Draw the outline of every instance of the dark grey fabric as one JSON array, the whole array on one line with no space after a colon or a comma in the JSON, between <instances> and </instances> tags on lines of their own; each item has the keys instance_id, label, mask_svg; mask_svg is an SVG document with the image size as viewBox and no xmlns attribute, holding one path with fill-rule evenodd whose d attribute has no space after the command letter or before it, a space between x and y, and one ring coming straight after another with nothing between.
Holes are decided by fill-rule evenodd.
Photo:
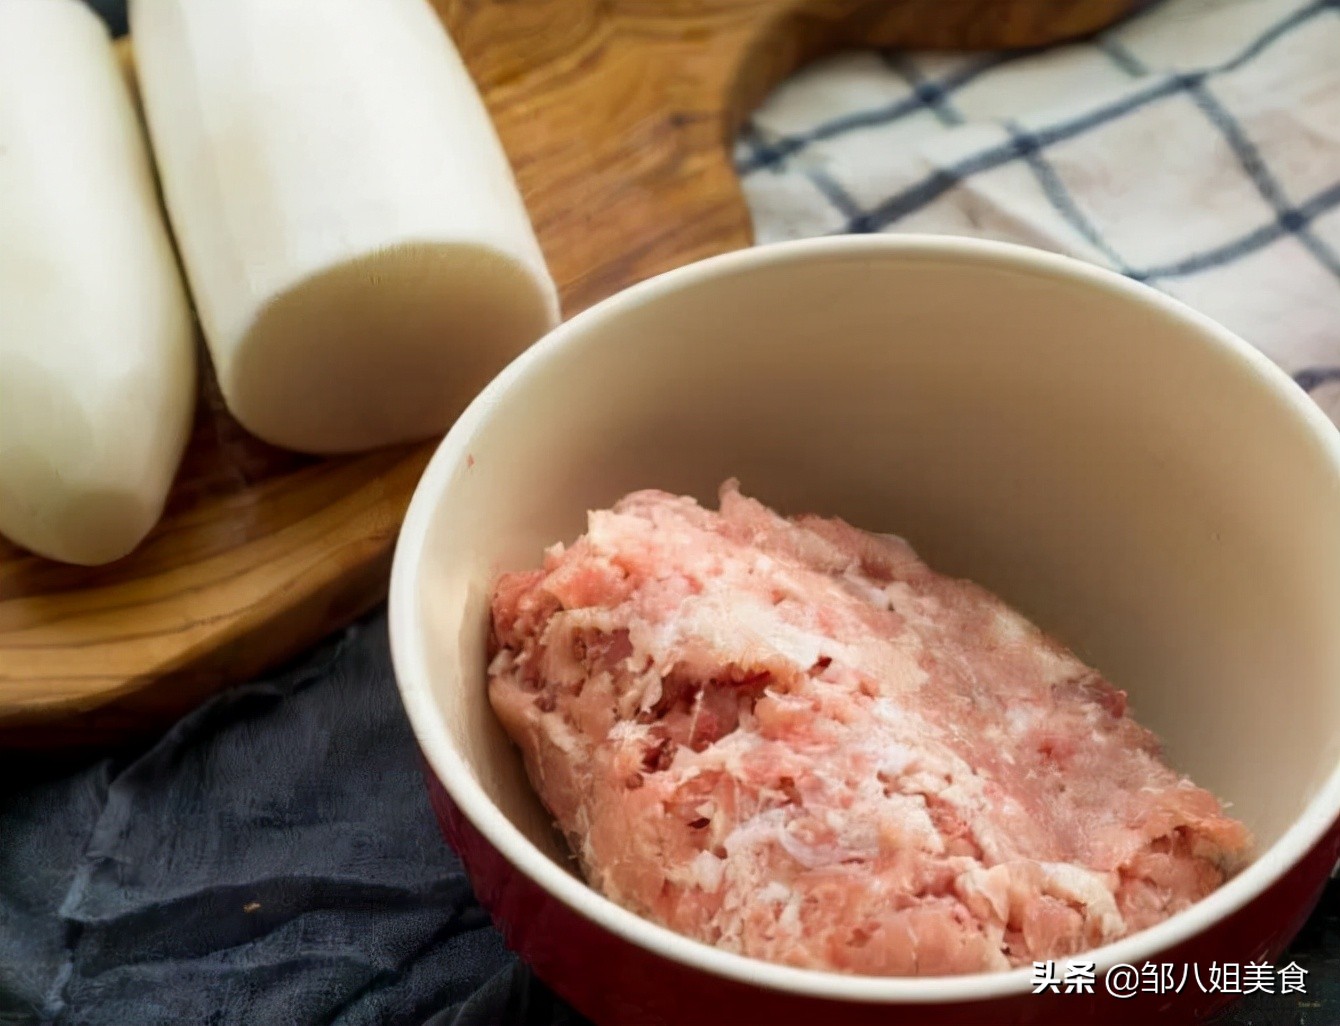
<instances>
[{"instance_id":1,"label":"dark grey fabric","mask_svg":"<svg viewBox=\"0 0 1340 1026\"><path fill-rule=\"evenodd\" d=\"M510 955L474 900L458 862L442 841L427 801L413 740L392 683L384 617L379 614L272 680L234 689L205 704L140 755L35 776L14 759L1 766L0 827L0 1022L90 1026L201 1024L457 1024L574 1022Z\"/></svg>"}]
</instances>

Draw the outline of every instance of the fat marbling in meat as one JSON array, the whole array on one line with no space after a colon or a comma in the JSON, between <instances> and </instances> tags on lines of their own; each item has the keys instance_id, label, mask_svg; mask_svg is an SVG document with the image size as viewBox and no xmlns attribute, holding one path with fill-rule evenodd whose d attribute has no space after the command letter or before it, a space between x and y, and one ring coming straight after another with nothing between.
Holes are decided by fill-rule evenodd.
<instances>
[{"instance_id":1,"label":"fat marbling in meat","mask_svg":"<svg viewBox=\"0 0 1340 1026\"><path fill-rule=\"evenodd\" d=\"M1122 693L982 587L932 572L901 540L862 532L837 519L781 517L731 484L723 486L719 513L666 493L643 490L590 517L587 533L569 547L554 545L540 570L505 574L492 595L491 705L522 753L531 782L567 838L589 884L620 905L674 930L731 951L795 966L868 974L933 975L995 970L1078 953L1154 924L1210 893L1245 860L1250 837L1213 796L1164 765L1156 738L1130 716Z\"/></svg>"}]
</instances>

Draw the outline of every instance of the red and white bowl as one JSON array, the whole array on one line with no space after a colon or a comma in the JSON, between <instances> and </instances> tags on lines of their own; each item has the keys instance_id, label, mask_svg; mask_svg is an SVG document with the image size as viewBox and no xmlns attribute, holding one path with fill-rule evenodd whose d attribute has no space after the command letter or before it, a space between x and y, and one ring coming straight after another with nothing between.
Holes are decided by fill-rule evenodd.
<instances>
[{"instance_id":1,"label":"red and white bowl","mask_svg":"<svg viewBox=\"0 0 1340 1026\"><path fill-rule=\"evenodd\" d=\"M390 617L395 668L445 832L510 944L571 1004L601 1024L1190 1022L1230 999L1189 981L1177 992L1118 999L1104 993L1104 969L1150 962L1192 967L1275 959L1308 916L1340 849L1340 437L1330 422L1283 373L1230 332L1151 289L1067 258L981 240L867 235L767 246L707 260L639 284L565 323L504 370L453 427L426 471L405 520L392 575ZM718 950L650 923L603 898L577 878L487 701L485 675L489 589L499 571L537 565L544 545L580 534L586 512L646 486L711 498L729 476L776 509L839 515L864 528L906 536L934 567L975 579L1011 601L1129 692L1136 715L1165 739L1171 762L1228 801L1260 840L1254 864L1204 901L1158 926L1082 957L1097 963L1095 994L1032 994L1030 970L945 978L860 978L773 965Z\"/></svg>"}]
</instances>

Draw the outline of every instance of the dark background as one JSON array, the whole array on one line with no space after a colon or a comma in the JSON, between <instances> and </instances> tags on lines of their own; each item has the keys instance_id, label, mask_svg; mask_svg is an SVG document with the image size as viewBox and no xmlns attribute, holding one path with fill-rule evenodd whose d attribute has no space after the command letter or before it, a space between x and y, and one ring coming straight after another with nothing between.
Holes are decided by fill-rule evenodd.
<instances>
[{"instance_id":1,"label":"dark background","mask_svg":"<svg viewBox=\"0 0 1340 1026\"><path fill-rule=\"evenodd\" d=\"M124 34L127 30L127 21L126 16L127 0L86 0L107 22L114 35Z\"/></svg>"},{"instance_id":2,"label":"dark background","mask_svg":"<svg viewBox=\"0 0 1340 1026\"><path fill-rule=\"evenodd\" d=\"M0 756L0 1025L154 1026L158 1024L398 1026L576 1026L580 1021L508 953L475 903L458 864L440 841L423 793L414 747L391 677L383 614L379 612L274 678L220 695L152 745L89 760L57 762ZM1251 995L1219 1020L1220 1026L1340 1026L1340 886L1334 883L1289 956L1308 971L1306 996ZM118 34L125 31L125 0L88 0Z\"/></svg>"}]
</instances>

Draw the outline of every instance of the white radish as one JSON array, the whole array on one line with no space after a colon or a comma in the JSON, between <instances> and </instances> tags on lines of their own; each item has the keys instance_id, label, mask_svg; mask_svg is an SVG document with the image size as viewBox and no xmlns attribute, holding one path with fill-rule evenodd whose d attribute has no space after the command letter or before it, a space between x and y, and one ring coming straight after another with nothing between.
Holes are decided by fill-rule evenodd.
<instances>
[{"instance_id":1,"label":"white radish","mask_svg":"<svg viewBox=\"0 0 1340 1026\"><path fill-rule=\"evenodd\" d=\"M354 451L442 433L488 378L557 321L557 299L507 161L472 81L436 15L425 0L131 0L131 24L141 90L168 207L224 398L241 424L271 443L308 452Z\"/></svg>"},{"instance_id":2,"label":"white radish","mask_svg":"<svg viewBox=\"0 0 1340 1026\"><path fill-rule=\"evenodd\" d=\"M133 550L158 520L187 439L195 400L195 345L189 304L159 203L144 136L108 32L80 0L0 0L0 533L37 554L90 566L111 561Z\"/></svg>"}]
</instances>

